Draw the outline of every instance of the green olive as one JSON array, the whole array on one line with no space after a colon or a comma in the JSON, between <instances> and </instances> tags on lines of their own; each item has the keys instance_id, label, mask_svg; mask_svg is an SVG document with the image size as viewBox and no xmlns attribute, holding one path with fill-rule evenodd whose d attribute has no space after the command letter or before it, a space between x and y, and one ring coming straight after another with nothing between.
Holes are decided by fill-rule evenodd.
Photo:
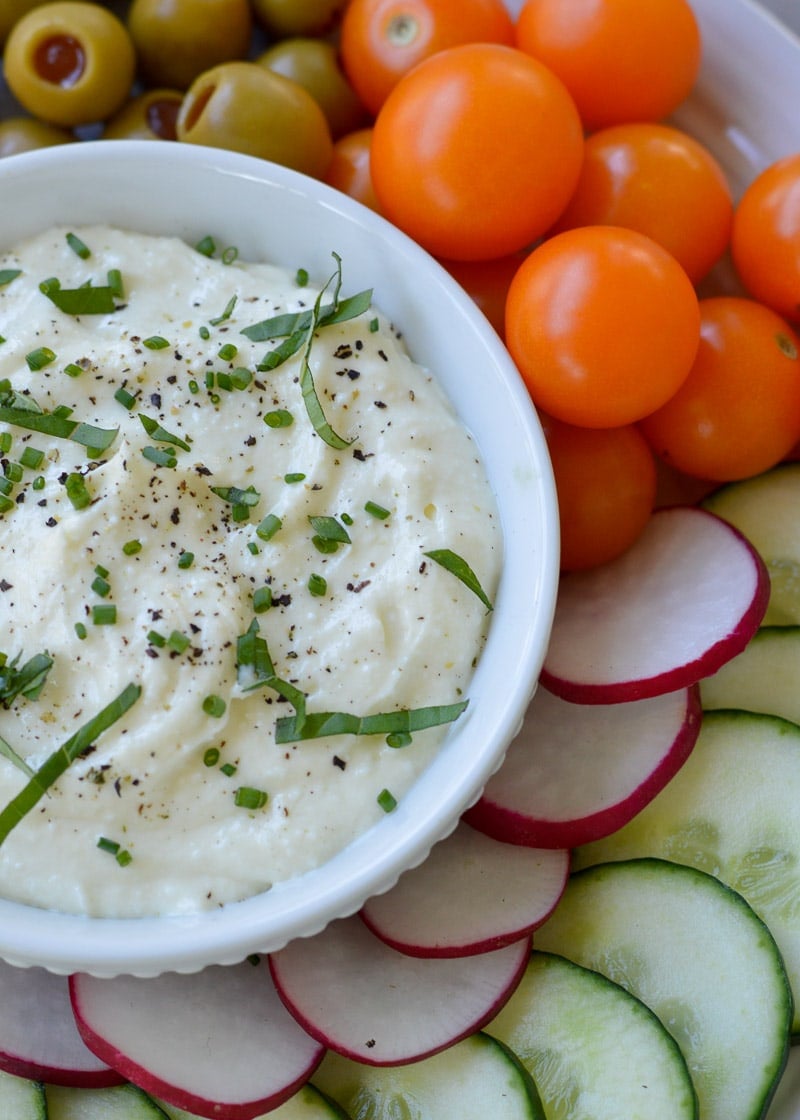
<instances>
[{"instance_id":1,"label":"green olive","mask_svg":"<svg viewBox=\"0 0 800 1120\"><path fill-rule=\"evenodd\" d=\"M185 90L201 73L221 63L247 57L252 29L252 16L249 0L133 0L127 16L128 28L136 48L140 74L149 85Z\"/></svg>"},{"instance_id":2,"label":"green olive","mask_svg":"<svg viewBox=\"0 0 800 1120\"><path fill-rule=\"evenodd\" d=\"M3 58L6 81L12 93L27 111L46 122L71 127L107 119L122 105L129 93L135 73L135 54L133 45L123 23L109 10L86 0L56 0L31 11L16 23L7 41Z\"/></svg>"},{"instance_id":3,"label":"green olive","mask_svg":"<svg viewBox=\"0 0 800 1120\"><path fill-rule=\"evenodd\" d=\"M0 0L0 46L4 43L13 26L21 17L34 8L48 2L48 0Z\"/></svg>"},{"instance_id":4,"label":"green olive","mask_svg":"<svg viewBox=\"0 0 800 1120\"><path fill-rule=\"evenodd\" d=\"M324 175L331 157L332 145L330 130L323 112L311 95L296 83L252 62L229 62L207 71L194 82L186 94L177 121L178 140L233 150L264 158L320 178Z\"/></svg>"},{"instance_id":5,"label":"green olive","mask_svg":"<svg viewBox=\"0 0 800 1120\"><path fill-rule=\"evenodd\" d=\"M305 37L294 37L277 42L256 58L256 62L298 83L312 95L325 113L334 139L360 127L367 122L367 111L347 79L339 63L337 51L332 43L324 39Z\"/></svg>"},{"instance_id":6,"label":"green olive","mask_svg":"<svg viewBox=\"0 0 800 1120\"><path fill-rule=\"evenodd\" d=\"M138 139L177 140L176 126L177 118L184 95L181 91L166 89L151 89L131 99L107 122L103 131L103 139Z\"/></svg>"},{"instance_id":7,"label":"green olive","mask_svg":"<svg viewBox=\"0 0 800 1120\"><path fill-rule=\"evenodd\" d=\"M336 26L346 5L346 0L252 0L252 6L258 20L271 36L278 38L294 36L314 36L326 34Z\"/></svg>"},{"instance_id":8,"label":"green olive","mask_svg":"<svg viewBox=\"0 0 800 1120\"><path fill-rule=\"evenodd\" d=\"M75 139L74 135L68 130L30 118L18 116L0 120L0 158L38 149L70 142Z\"/></svg>"}]
</instances>

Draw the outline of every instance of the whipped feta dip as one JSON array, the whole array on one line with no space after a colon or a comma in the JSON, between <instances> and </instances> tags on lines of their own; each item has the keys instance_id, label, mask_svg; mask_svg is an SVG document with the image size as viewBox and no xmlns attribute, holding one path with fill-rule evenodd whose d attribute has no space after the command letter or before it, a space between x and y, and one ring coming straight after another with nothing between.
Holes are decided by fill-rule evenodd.
<instances>
[{"instance_id":1,"label":"whipped feta dip","mask_svg":"<svg viewBox=\"0 0 800 1120\"><path fill-rule=\"evenodd\" d=\"M503 546L497 510L477 448L429 372L413 363L398 332L374 306L306 330L301 345L279 362L288 336L255 325L328 305L337 297L336 257L327 289L266 263L242 263L231 250L209 254L178 240L98 227L48 230L0 256L0 456L5 481L0 520L0 653L18 670L39 654L52 662L31 694L7 695L0 705L0 812L30 788L31 774L120 694L135 685L138 698L61 772L0 842L0 896L41 907L104 918L189 914L247 898L323 864L399 802L434 756L450 727L453 706L464 704L492 615L463 573L463 560L490 602L499 582ZM353 716L434 709L452 710L445 722L408 734L364 733L321 734L282 741L277 721L307 730L318 712ZM29 427L3 419L2 407L34 417ZM93 308L92 287L113 301L113 311ZM243 657L258 642L261 670ZM348 298L346 260L342 261L341 305ZM459 564L437 562L427 554L443 551Z\"/></svg>"}]
</instances>

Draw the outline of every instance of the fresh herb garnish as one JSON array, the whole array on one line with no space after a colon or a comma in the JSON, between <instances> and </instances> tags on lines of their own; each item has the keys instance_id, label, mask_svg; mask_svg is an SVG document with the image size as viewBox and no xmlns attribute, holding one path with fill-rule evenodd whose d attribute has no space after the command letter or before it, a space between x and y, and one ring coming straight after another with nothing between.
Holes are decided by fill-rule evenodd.
<instances>
[{"instance_id":1,"label":"fresh herb garnish","mask_svg":"<svg viewBox=\"0 0 800 1120\"><path fill-rule=\"evenodd\" d=\"M9 661L6 654L0 654L0 703L7 710L19 695L32 700L38 699L53 663L53 658L44 651L33 656L20 666L20 654Z\"/></svg>"},{"instance_id":2,"label":"fresh herb garnish","mask_svg":"<svg viewBox=\"0 0 800 1120\"><path fill-rule=\"evenodd\" d=\"M141 413L138 413L139 419L147 434L155 440L176 446L183 450L190 451L190 444L181 438L165 429L155 420Z\"/></svg>"},{"instance_id":3,"label":"fresh herb garnish","mask_svg":"<svg viewBox=\"0 0 800 1120\"><path fill-rule=\"evenodd\" d=\"M88 246L74 233L68 232L66 235L66 241L69 246L78 257L85 260L91 256L91 252Z\"/></svg>"},{"instance_id":4,"label":"fresh herb garnish","mask_svg":"<svg viewBox=\"0 0 800 1120\"><path fill-rule=\"evenodd\" d=\"M36 405L29 402L24 407L20 406L20 394L0 392L0 421L19 427L55 437L67 439L80 444L93 451L101 452L108 449L116 438L119 429L104 429L88 424L73 420L57 411L49 413L42 412Z\"/></svg>"},{"instance_id":5,"label":"fresh herb garnish","mask_svg":"<svg viewBox=\"0 0 800 1120\"><path fill-rule=\"evenodd\" d=\"M479 598L489 611L493 611L493 605L486 594L473 570L463 558L449 549L430 550L424 554L455 576L470 590Z\"/></svg>"},{"instance_id":6,"label":"fresh herb garnish","mask_svg":"<svg viewBox=\"0 0 800 1120\"><path fill-rule=\"evenodd\" d=\"M333 516L309 516L308 520L316 535L320 540L337 543L351 543L351 539L345 527Z\"/></svg>"},{"instance_id":7,"label":"fresh herb garnish","mask_svg":"<svg viewBox=\"0 0 800 1120\"><path fill-rule=\"evenodd\" d=\"M54 351L47 347L40 347L26 354L26 363L31 371L36 372L46 367L56 360L56 355Z\"/></svg>"},{"instance_id":8,"label":"fresh herb garnish","mask_svg":"<svg viewBox=\"0 0 800 1120\"><path fill-rule=\"evenodd\" d=\"M283 680L277 676L266 641L260 634L258 621L254 619L246 632L237 638L237 680L243 691L249 692L262 687L268 687L292 704L296 714L292 718L300 728L304 725L306 697L302 691L289 682Z\"/></svg>"},{"instance_id":9,"label":"fresh herb garnish","mask_svg":"<svg viewBox=\"0 0 800 1120\"><path fill-rule=\"evenodd\" d=\"M23 788L0 812L0 844L34 807L47 791L68 768L78 758L107 730L125 714L141 696L141 687L130 683L114 700L85 724L59 748L45 760Z\"/></svg>"},{"instance_id":10,"label":"fresh herb garnish","mask_svg":"<svg viewBox=\"0 0 800 1120\"><path fill-rule=\"evenodd\" d=\"M301 727L293 716L281 717L276 721L276 743L282 744L344 734L367 735L411 734L415 732L455 721L467 707L468 699L451 705L438 705L380 713L364 716L343 712L306 713Z\"/></svg>"},{"instance_id":11,"label":"fresh herb garnish","mask_svg":"<svg viewBox=\"0 0 800 1120\"><path fill-rule=\"evenodd\" d=\"M0 270L0 287L8 285L22 273L22 269L16 269L11 268Z\"/></svg>"},{"instance_id":12,"label":"fresh herb garnish","mask_svg":"<svg viewBox=\"0 0 800 1120\"><path fill-rule=\"evenodd\" d=\"M116 310L115 289L110 286L98 286L88 285L73 289L62 288L58 278L49 278L39 284L40 291L62 312L75 316L90 314L109 314Z\"/></svg>"},{"instance_id":13,"label":"fresh herb garnish","mask_svg":"<svg viewBox=\"0 0 800 1120\"><path fill-rule=\"evenodd\" d=\"M397 806L397 801L393 794L388 789L384 788L379 794L376 800L379 806L387 813L392 812Z\"/></svg>"},{"instance_id":14,"label":"fresh herb garnish","mask_svg":"<svg viewBox=\"0 0 800 1120\"><path fill-rule=\"evenodd\" d=\"M251 787L240 787L235 791L234 798L235 806L251 810L257 810L263 807L267 803L268 797L267 792Z\"/></svg>"}]
</instances>

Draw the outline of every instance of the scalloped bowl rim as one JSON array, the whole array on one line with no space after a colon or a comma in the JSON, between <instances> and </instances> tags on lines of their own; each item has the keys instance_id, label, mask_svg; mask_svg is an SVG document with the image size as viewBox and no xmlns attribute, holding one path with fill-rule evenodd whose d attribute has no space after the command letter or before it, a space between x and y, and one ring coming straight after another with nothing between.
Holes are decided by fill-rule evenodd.
<instances>
[{"instance_id":1,"label":"scalloped bowl rim","mask_svg":"<svg viewBox=\"0 0 800 1120\"><path fill-rule=\"evenodd\" d=\"M375 286L375 303L402 329L413 357L433 370L481 449L499 506L504 538L504 565L487 643L470 688L470 707L446 739L439 754L394 811L325 864L253 898L190 916L113 919L74 916L0 899L0 958L20 967L41 966L58 973L85 971L100 976L198 970L210 964L233 964L254 952L276 950L293 938L319 932L330 920L356 912L369 896L389 888L403 871L423 861L433 844L452 831L464 809L476 799L518 731L538 677L552 621L558 578L558 519L554 482L541 426L507 350L472 301L437 262L388 222L340 193L289 169L236 153L153 141L88 141L0 160L0 246L4 249L51 225L106 223L151 233L176 235L193 243L207 233L238 248L242 259L267 259L293 269L302 265L317 279L330 275L333 249L342 256L345 291Z\"/></svg>"}]
</instances>

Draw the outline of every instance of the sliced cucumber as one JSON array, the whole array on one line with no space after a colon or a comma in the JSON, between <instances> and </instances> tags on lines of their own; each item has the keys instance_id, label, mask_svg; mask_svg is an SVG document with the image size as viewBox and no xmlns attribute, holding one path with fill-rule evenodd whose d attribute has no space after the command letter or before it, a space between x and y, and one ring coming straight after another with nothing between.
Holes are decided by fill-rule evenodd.
<instances>
[{"instance_id":1,"label":"sliced cucumber","mask_svg":"<svg viewBox=\"0 0 800 1120\"><path fill-rule=\"evenodd\" d=\"M697 744L681 771L636 818L610 837L575 850L574 868L644 856L662 857L710 872L744 896L770 929L782 953L792 989L800 1000L800 727L773 716L732 711L706 712ZM800 1035L800 1002L794 1010L792 1032Z\"/></svg>"},{"instance_id":2,"label":"sliced cucumber","mask_svg":"<svg viewBox=\"0 0 800 1120\"><path fill-rule=\"evenodd\" d=\"M549 1120L621 1120L694 1120L697 1116L697 1100L686 1062L674 1039L645 1005L607 978L556 955L535 951L519 986L503 1010L488 1025L486 1030L506 1043L518 1055L534 1078Z\"/></svg>"},{"instance_id":3,"label":"sliced cucumber","mask_svg":"<svg viewBox=\"0 0 800 1120\"><path fill-rule=\"evenodd\" d=\"M5 1120L47 1120L47 1109L44 1086L39 1082L16 1076L0 1070L0 1116Z\"/></svg>"},{"instance_id":4,"label":"sliced cucumber","mask_svg":"<svg viewBox=\"0 0 800 1120\"><path fill-rule=\"evenodd\" d=\"M327 1097L312 1085L307 1084L282 1105L271 1111L263 1117L263 1120L350 1120L347 1113L342 1110L336 1102ZM159 1100L158 1103L169 1120L204 1120L196 1114L176 1107Z\"/></svg>"},{"instance_id":5,"label":"sliced cucumber","mask_svg":"<svg viewBox=\"0 0 800 1120\"><path fill-rule=\"evenodd\" d=\"M48 1120L165 1120L166 1113L146 1094L129 1083L109 1088L96 1088L88 1089L47 1085L46 1090Z\"/></svg>"},{"instance_id":6,"label":"sliced cucumber","mask_svg":"<svg viewBox=\"0 0 800 1120\"><path fill-rule=\"evenodd\" d=\"M780 952L766 927L741 896L704 872L664 860L642 859L594 866L575 874L553 916L537 931L537 945L604 974L635 995L656 1013L681 1047L692 1076L703 1120L761 1120L787 1061L792 999Z\"/></svg>"},{"instance_id":7,"label":"sliced cucumber","mask_svg":"<svg viewBox=\"0 0 800 1120\"><path fill-rule=\"evenodd\" d=\"M699 683L703 709L740 709L779 716L800 724L800 626L770 626L760 628L742 652L728 662L715 674Z\"/></svg>"},{"instance_id":8,"label":"sliced cucumber","mask_svg":"<svg viewBox=\"0 0 800 1120\"><path fill-rule=\"evenodd\" d=\"M545 1120L545 1115L531 1077L517 1057L499 1041L479 1031L451 1048L429 1058L403 1066L369 1067L329 1052L314 1076L314 1082L327 1094L339 1102L354 1120L390 1120L412 1117L416 1120L439 1120L446 1117L466 1120Z\"/></svg>"},{"instance_id":9,"label":"sliced cucumber","mask_svg":"<svg viewBox=\"0 0 800 1120\"><path fill-rule=\"evenodd\" d=\"M800 463L786 463L756 477L724 486L702 501L703 507L721 517L740 530L761 555L769 571L771 582L770 602L763 625L787 625L800 624Z\"/></svg>"}]
</instances>

